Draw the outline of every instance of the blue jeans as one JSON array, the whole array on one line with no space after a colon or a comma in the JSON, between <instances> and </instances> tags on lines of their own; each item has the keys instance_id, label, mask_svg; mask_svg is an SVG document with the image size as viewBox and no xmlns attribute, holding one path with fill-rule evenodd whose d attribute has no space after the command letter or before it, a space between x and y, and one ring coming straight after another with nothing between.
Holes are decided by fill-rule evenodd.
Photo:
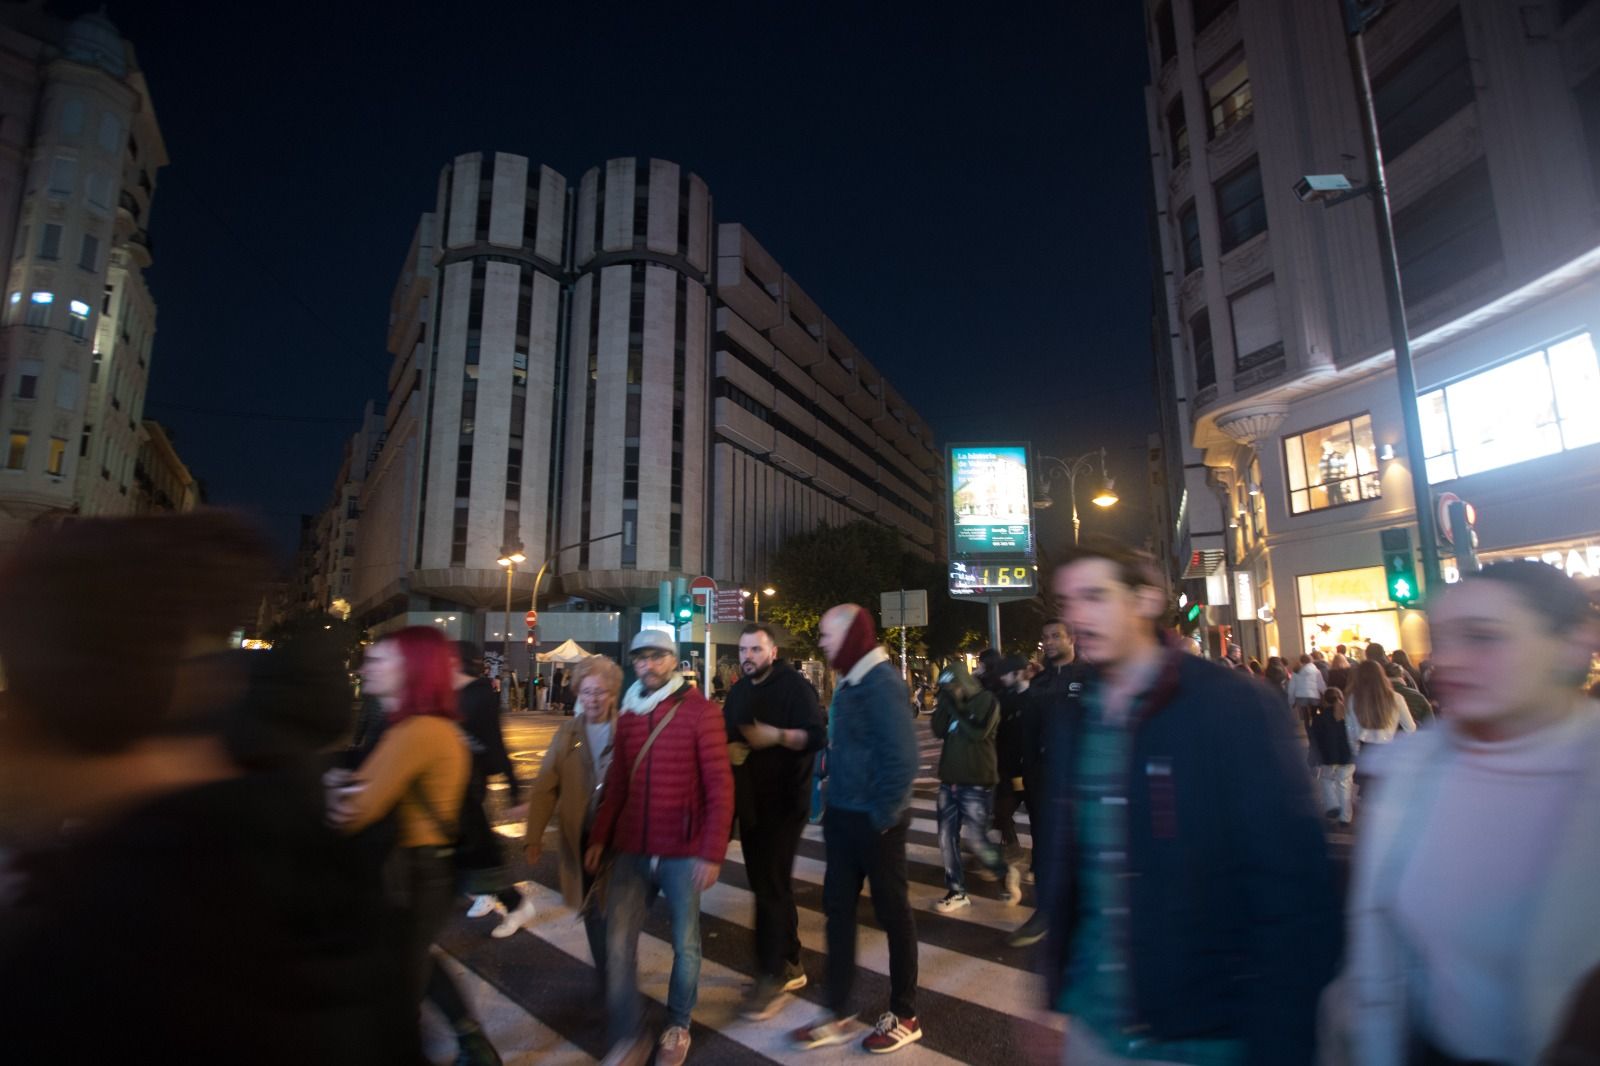
<instances>
[{"instance_id":1,"label":"blue jeans","mask_svg":"<svg viewBox=\"0 0 1600 1066\"><path fill-rule=\"evenodd\" d=\"M670 910L674 959L669 982L667 1025L689 1027L691 1012L696 1003L701 965L700 892L694 882L696 858L659 858L618 852L613 858L606 893L606 986L608 1047L638 1037L643 1025L643 1004L637 988L637 947L648 908L658 892L666 897Z\"/></svg>"},{"instance_id":2,"label":"blue jeans","mask_svg":"<svg viewBox=\"0 0 1600 1066\"><path fill-rule=\"evenodd\" d=\"M940 784L936 805L939 841L947 889L954 892L965 892L960 840L963 825L970 829L975 854L984 865L1002 877L1008 868L998 849L988 836L991 807L991 789L980 786Z\"/></svg>"}]
</instances>

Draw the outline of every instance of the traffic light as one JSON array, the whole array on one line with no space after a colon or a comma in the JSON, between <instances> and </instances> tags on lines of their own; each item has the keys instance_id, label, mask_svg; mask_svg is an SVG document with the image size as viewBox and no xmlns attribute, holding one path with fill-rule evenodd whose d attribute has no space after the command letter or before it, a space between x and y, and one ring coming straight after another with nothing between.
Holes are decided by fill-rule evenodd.
<instances>
[{"instance_id":1,"label":"traffic light","mask_svg":"<svg viewBox=\"0 0 1600 1066\"><path fill-rule=\"evenodd\" d=\"M1198 603L1191 603L1188 608L1185 617L1186 622L1192 624L1198 621L1201 617L1205 609L1205 605Z\"/></svg>"},{"instance_id":2,"label":"traffic light","mask_svg":"<svg viewBox=\"0 0 1600 1066\"><path fill-rule=\"evenodd\" d=\"M689 622L693 619L694 605L693 597L687 594L678 596L675 614L679 624L684 624Z\"/></svg>"},{"instance_id":3,"label":"traffic light","mask_svg":"<svg viewBox=\"0 0 1600 1066\"><path fill-rule=\"evenodd\" d=\"M1420 590L1412 548L1410 531L1408 527L1394 527L1380 531L1387 591L1390 600L1404 606L1411 606L1420 599Z\"/></svg>"}]
</instances>

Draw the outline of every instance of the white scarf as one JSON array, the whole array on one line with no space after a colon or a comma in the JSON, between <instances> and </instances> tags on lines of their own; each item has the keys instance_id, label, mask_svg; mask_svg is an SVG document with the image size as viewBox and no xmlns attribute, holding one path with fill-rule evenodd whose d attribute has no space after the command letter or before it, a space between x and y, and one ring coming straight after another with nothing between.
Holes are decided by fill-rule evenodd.
<instances>
[{"instance_id":1,"label":"white scarf","mask_svg":"<svg viewBox=\"0 0 1600 1066\"><path fill-rule=\"evenodd\" d=\"M880 664L891 661L889 654L883 646L879 645L862 657L848 672L841 681L841 685L855 685L860 683L870 671Z\"/></svg>"},{"instance_id":2,"label":"white scarf","mask_svg":"<svg viewBox=\"0 0 1600 1066\"><path fill-rule=\"evenodd\" d=\"M629 688L621 703L621 710L626 713L641 714L649 714L664 700L683 686L684 680L681 673L674 672L662 687L650 693L645 693L642 688L642 683L636 680Z\"/></svg>"}]
</instances>

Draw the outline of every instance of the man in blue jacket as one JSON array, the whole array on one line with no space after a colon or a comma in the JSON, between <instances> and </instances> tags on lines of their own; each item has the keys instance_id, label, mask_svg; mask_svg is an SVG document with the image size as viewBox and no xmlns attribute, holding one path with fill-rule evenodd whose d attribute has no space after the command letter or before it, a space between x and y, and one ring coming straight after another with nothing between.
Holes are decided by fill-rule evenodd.
<instances>
[{"instance_id":1,"label":"man in blue jacket","mask_svg":"<svg viewBox=\"0 0 1600 1066\"><path fill-rule=\"evenodd\" d=\"M890 960L890 1006L861 1044L869 1052L887 1054L922 1038L922 1030L916 1018L917 941L907 888L906 851L910 801L919 758L905 686L878 640L871 616L859 605L847 604L832 608L821 618L819 643L840 678L829 711L827 762L827 809L823 820L827 866L824 886L827 950L827 1015L791 1034L795 1044L807 1049L849 1042L863 1028L849 1008L856 965L856 911L863 880L869 882L875 915L888 941Z\"/></svg>"},{"instance_id":2,"label":"man in blue jacket","mask_svg":"<svg viewBox=\"0 0 1600 1066\"><path fill-rule=\"evenodd\" d=\"M1334 883L1301 752L1271 692L1248 678L1168 646L1160 628L1168 604L1160 575L1146 556L1109 543L1082 546L1053 574L1062 620L1074 629L1078 651L1096 666L1075 713L1054 717L1048 741L1048 835L1040 907L1051 923L1044 960L1050 1007L1070 1014L1065 1061L1077 1064L1180 1063L1198 1066L1296 1066L1313 1062L1316 1004L1341 954L1341 923Z\"/></svg>"}]
</instances>

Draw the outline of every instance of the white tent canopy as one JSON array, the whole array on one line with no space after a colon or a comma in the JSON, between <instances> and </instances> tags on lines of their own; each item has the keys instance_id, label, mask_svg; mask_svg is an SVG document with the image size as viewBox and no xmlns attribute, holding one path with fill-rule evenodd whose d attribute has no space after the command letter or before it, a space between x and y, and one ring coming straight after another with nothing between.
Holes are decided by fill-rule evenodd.
<instances>
[{"instance_id":1,"label":"white tent canopy","mask_svg":"<svg viewBox=\"0 0 1600 1066\"><path fill-rule=\"evenodd\" d=\"M572 639L568 639L551 651L546 653L539 653L538 658L539 663L558 663L565 664L576 663L590 657L591 653L584 649Z\"/></svg>"}]
</instances>

